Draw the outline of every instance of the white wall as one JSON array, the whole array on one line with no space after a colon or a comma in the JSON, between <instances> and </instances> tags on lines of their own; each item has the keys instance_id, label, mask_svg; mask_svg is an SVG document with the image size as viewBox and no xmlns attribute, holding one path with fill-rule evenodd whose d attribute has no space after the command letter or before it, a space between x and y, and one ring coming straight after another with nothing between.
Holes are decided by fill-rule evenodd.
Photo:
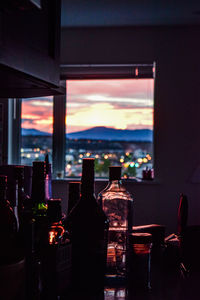
<instances>
[{"instance_id":1,"label":"white wall","mask_svg":"<svg viewBox=\"0 0 200 300\"><path fill-rule=\"evenodd\" d=\"M135 210L134 214L135 224L140 224L157 222L166 225L168 232L175 231L177 223L177 211L180 192L187 193L189 200L189 224L200 224L200 183L192 183L192 178L195 170L200 163L200 47L200 27L193 27L148 27L122 28L116 29L112 28L92 29L66 29L62 32L61 55L62 63L76 64L109 63L117 63L156 62L155 99L155 135L154 139L155 145L155 173L156 179L154 184L133 184L128 187L133 192L135 200ZM63 193L64 182L61 187L54 184L55 194Z\"/></svg>"}]
</instances>

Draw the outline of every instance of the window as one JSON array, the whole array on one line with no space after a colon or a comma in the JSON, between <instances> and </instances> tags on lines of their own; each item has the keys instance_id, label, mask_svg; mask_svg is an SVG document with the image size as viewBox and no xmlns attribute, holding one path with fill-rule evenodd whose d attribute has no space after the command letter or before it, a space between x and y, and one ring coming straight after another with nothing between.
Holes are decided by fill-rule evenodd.
<instances>
[{"instance_id":1,"label":"window","mask_svg":"<svg viewBox=\"0 0 200 300\"><path fill-rule=\"evenodd\" d=\"M138 177L142 177L142 172L144 168L153 168L153 103L154 79L122 79L90 80L67 80L67 126L66 130L67 134L66 170L66 176L72 177L81 175L82 158L87 157L95 157L95 173L96 177L108 177L108 165L122 165L122 173L125 178Z\"/></svg>"},{"instance_id":2,"label":"window","mask_svg":"<svg viewBox=\"0 0 200 300\"><path fill-rule=\"evenodd\" d=\"M49 156L49 161L52 162L52 142L53 120L53 97L44 97L40 98L30 98L22 99L22 113L21 115L22 121L21 125L22 129L21 133L22 137L21 160L21 164L26 165L32 165L32 162L36 160L44 160L47 153Z\"/></svg>"},{"instance_id":3,"label":"window","mask_svg":"<svg viewBox=\"0 0 200 300\"><path fill-rule=\"evenodd\" d=\"M153 117L154 109L153 105L154 81L154 64L143 64L139 65L61 65L61 78L67 86L67 95L52 97L22 99L22 137L21 164L31 165L34 160L44 160L45 155L49 153L49 159L53 164L54 177L62 177L65 170L65 175L69 177L77 177L81 176L82 162L83 157L95 157L95 177L108 177L108 165L122 165L123 174L124 178L142 177L143 168L153 168ZM67 97L66 122L66 136L65 133L65 105Z\"/></svg>"}]
</instances>

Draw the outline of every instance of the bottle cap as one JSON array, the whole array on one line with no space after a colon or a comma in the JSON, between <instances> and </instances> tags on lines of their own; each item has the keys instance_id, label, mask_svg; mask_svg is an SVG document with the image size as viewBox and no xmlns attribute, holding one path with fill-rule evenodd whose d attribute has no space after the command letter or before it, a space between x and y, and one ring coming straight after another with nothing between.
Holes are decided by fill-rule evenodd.
<instances>
[{"instance_id":1,"label":"bottle cap","mask_svg":"<svg viewBox=\"0 0 200 300\"><path fill-rule=\"evenodd\" d=\"M130 237L130 242L133 244L145 244L152 243L152 234L148 233L132 233L128 236Z\"/></svg>"},{"instance_id":2,"label":"bottle cap","mask_svg":"<svg viewBox=\"0 0 200 300\"><path fill-rule=\"evenodd\" d=\"M89 184L91 183L92 185L94 182L94 158L85 158L83 159L82 168L82 176L81 180L82 184L83 182Z\"/></svg>"},{"instance_id":3,"label":"bottle cap","mask_svg":"<svg viewBox=\"0 0 200 300\"><path fill-rule=\"evenodd\" d=\"M121 171L122 167L120 166L112 166L110 167L109 168L109 179L110 181L117 180L121 180Z\"/></svg>"},{"instance_id":4,"label":"bottle cap","mask_svg":"<svg viewBox=\"0 0 200 300\"><path fill-rule=\"evenodd\" d=\"M51 199L47 201L48 204L47 215L51 222L52 221L60 221L62 217L62 216L61 199Z\"/></svg>"},{"instance_id":5,"label":"bottle cap","mask_svg":"<svg viewBox=\"0 0 200 300\"><path fill-rule=\"evenodd\" d=\"M83 158L83 168L88 170L89 172L91 169L91 172L94 168L94 160L96 159L92 158Z\"/></svg>"},{"instance_id":6,"label":"bottle cap","mask_svg":"<svg viewBox=\"0 0 200 300\"><path fill-rule=\"evenodd\" d=\"M7 187L7 176L3 175L0 175L0 187L4 187L3 188Z\"/></svg>"}]
</instances>

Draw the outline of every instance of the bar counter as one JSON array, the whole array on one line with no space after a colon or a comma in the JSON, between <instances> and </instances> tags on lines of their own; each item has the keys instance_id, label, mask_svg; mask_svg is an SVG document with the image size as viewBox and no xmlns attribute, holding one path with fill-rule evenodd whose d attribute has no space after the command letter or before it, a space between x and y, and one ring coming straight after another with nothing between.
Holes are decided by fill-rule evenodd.
<instances>
[{"instance_id":1,"label":"bar counter","mask_svg":"<svg viewBox=\"0 0 200 300\"><path fill-rule=\"evenodd\" d=\"M180 274L172 274L168 273L158 277L152 286L151 290L146 291L120 286L122 287L106 287L101 291L97 293L92 292L88 289L87 291L71 291L65 296L60 297L60 300L80 300L84 299L91 300L191 300L200 300L200 273L195 272L187 278L183 278Z\"/></svg>"}]
</instances>

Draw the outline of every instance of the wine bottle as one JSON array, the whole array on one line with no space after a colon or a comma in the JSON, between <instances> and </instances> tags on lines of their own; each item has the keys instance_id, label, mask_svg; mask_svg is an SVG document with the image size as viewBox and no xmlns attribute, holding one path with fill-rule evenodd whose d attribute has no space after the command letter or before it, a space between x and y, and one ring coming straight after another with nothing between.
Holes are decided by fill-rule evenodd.
<instances>
[{"instance_id":1,"label":"wine bottle","mask_svg":"<svg viewBox=\"0 0 200 300\"><path fill-rule=\"evenodd\" d=\"M131 232L132 228L133 206L133 200L130 194L126 190L121 181L121 167L119 166L109 167L109 182L107 186L104 190L99 193L98 198L98 202L101 203L103 209L106 215L109 219L108 247L107 252L107 270L106 275L108 282L109 280L117 282L126 281L127 274L128 256L128 237Z\"/></svg>"},{"instance_id":2,"label":"wine bottle","mask_svg":"<svg viewBox=\"0 0 200 300\"><path fill-rule=\"evenodd\" d=\"M46 163L43 161L35 161L37 162L33 162L33 166L32 185L32 196L31 196L33 204L33 209L34 215L35 217L46 216L47 212L47 200L46 189Z\"/></svg>"},{"instance_id":3,"label":"wine bottle","mask_svg":"<svg viewBox=\"0 0 200 300\"><path fill-rule=\"evenodd\" d=\"M38 282L37 263L35 259L34 238L34 234L35 220L33 217L32 204L31 199L24 191L24 166L14 166L14 176L18 183L18 204L19 226L19 237L20 247L26 259L26 295L27 299L37 299L39 291L38 286Z\"/></svg>"},{"instance_id":4,"label":"wine bottle","mask_svg":"<svg viewBox=\"0 0 200 300\"><path fill-rule=\"evenodd\" d=\"M46 193L46 163L43 161L35 161L33 163L32 186L32 194L31 198L33 205L33 216L35 220L35 226L34 241L35 245L34 245L39 261L44 251L44 247L48 242L47 233L48 229L47 214L47 201L48 199Z\"/></svg>"},{"instance_id":5,"label":"wine bottle","mask_svg":"<svg viewBox=\"0 0 200 300\"><path fill-rule=\"evenodd\" d=\"M92 158L83 159L81 185L81 196L80 200L69 215L67 219L71 233L72 239L72 275L73 285L82 289L95 289L102 288L104 283L104 279L106 258L107 240L108 220L105 214L101 208L97 203L94 193L94 159Z\"/></svg>"},{"instance_id":6,"label":"wine bottle","mask_svg":"<svg viewBox=\"0 0 200 300\"><path fill-rule=\"evenodd\" d=\"M52 175L51 164L49 162L49 155L47 154L45 155L46 171L46 192L48 199L52 198Z\"/></svg>"},{"instance_id":7,"label":"wine bottle","mask_svg":"<svg viewBox=\"0 0 200 300\"><path fill-rule=\"evenodd\" d=\"M7 199L7 194L6 196L7 188L7 176L0 175L0 233L2 244L1 242L0 253L0 264L7 264L12 262L15 261L16 257L18 253L16 250L17 243L17 221L12 207Z\"/></svg>"},{"instance_id":8,"label":"wine bottle","mask_svg":"<svg viewBox=\"0 0 200 300\"><path fill-rule=\"evenodd\" d=\"M77 182L69 182L68 189L68 214L70 214L71 210L75 207L80 200L80 184L81 186L80 182L76 181Z\"/></svg>"}]
</instances>

